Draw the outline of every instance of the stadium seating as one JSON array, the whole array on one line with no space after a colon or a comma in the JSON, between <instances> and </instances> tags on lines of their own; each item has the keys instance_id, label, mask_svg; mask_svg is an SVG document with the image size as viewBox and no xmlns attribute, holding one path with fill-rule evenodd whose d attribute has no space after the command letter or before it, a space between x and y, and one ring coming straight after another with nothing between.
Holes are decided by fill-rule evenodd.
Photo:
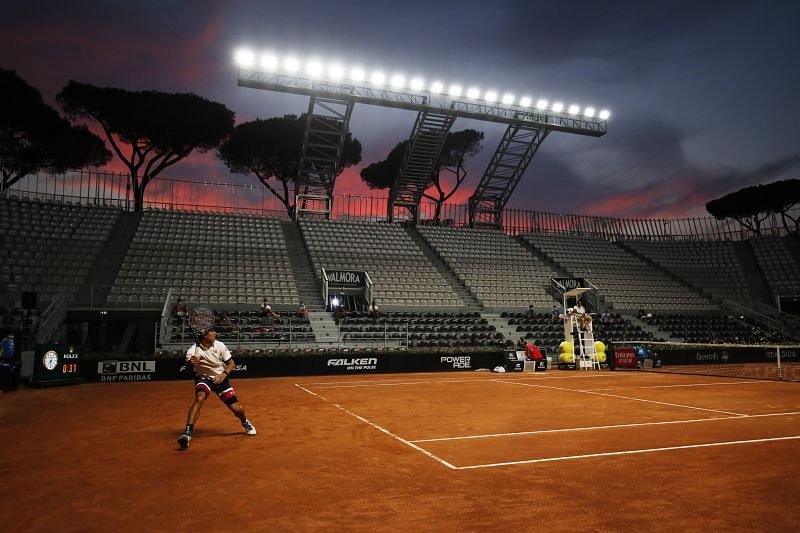
<instances>
[{"instance_id":1,"label":"stadium seating","mask_svg":"<svg viewBox=\"0 0 800 533\"><path fill-rule=\"evenodd\" d=\"M549 307L555 300L546 292L552 272L543 262L503 232L472 229L459 229L430 226L421 226L417 229L429 244L486 308L499 309L515 309L532 304L539 309Z\"/></svg>"},{"instance_id":2,"label":"stadium seating","mask_svg":"<svg viewBox=\"0 0 800 533\"><path fill-rule=\"evenodd\" d=\"M79 291L100 251L104 247L120 213L118 209L26 200L0 199L0 246L4 251L0 260L0 284L13 284L22 292L36 292L40 308L58 293L65 292L69 301Z\"/></svg>"},{"instance_id":3,"label":"stadium seating","mask_svg":"<svg viewBox=\"0 0 800 533\"><path fill-rule=\"evenodd\" d=\"M176 298L180 296L190 303L208 303L214 306L255 306L266 296L272 304L285 308L296 307L300 301L279 220L251 215L221 214L159 210L145 211L109 296L109 301L133 303L146 302L162 304L171 287Z\"/></svg>"},{"instance_id":4,"label":"stadium seating","mask_svg":"<svg viewBox=\"0 0 800 533\"><path fill-rule=\"evenodd\" d=\"M692 240L670 241L654 241L632 240L624 243L641 255L646 257L665 269L676 274L679 278L697 288L708 292L716 298L732 300L745 305L749 304L754 299L749 290L745 276L736 254L735 245L732 241L700 241Z\"/></svg>"},{"instance_id":5,"label":"stadium seating","mask_svg":"<svg viewBox=\"0 0 800 533\"><path fill-rule=\"evenodd\" d=\"M760 344L774 342L788 342L789 338L774 332L768 332L755 324L747 322L743 318L731 317L719 314L691 314L669 313L667 314L656 314L642 319L648 323L657 327L671 336L680 338L682 342L695 343Z\"/></svg>"},{"instance_id":6,"label":"stadium seating","mask_svg":"<svg viewBox=\"0 0 800 533\"><path fill-rule=\"evenodd\" d=\"M439 308L455 310L465 306L444 277L429 260L407 232L400 225L361 222L335 222L316 220L301 220L300 225L311 258L315 273L320 277L322 268L329 270L351 270L366 271L373 283L373 293L379 300L384 308L391 307Z\"/></svg>"},{"instance_id":7,"label":"stadium seating","mask_svg":"<svg viewBox=\"0 0 800 533\"><path fill-rule=\"evenodd\" d=\"M791 236L780 237L770 236L756 236L749 241L751 247L767 283L774 297L780 295L795 295L800 294L800 255L798 251L800 244L796 238Z\"/></svg>"},{"instance_id":8,"label":"stadium seating","mask_svg":"<svg viewBox=\"0 0 800 533\"><path fill-rule=\"evenodd\" d=\"M615 309L632 311L641 307L651 310L711 311L717 308L714 304L694 290L639 258L618 244L601 238L565 235L531 234L522 236L524 240L551 258L554 262L573 276L586 278L598 288L607 305L612 304Z\"/></svg>"}]
</instances>

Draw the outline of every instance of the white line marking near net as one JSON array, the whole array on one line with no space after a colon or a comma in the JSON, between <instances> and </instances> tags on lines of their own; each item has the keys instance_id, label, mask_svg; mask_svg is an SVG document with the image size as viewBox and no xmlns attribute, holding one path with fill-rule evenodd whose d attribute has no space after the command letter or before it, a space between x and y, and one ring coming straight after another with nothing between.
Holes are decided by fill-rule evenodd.
<instances>
[{"instance_id":1,"label":"white line marking near net","mask_svg":"<svg viewBox=\"0 0 800 533\"><path fill-rule=\"evenodd\" d=\"M514 461L454 467L458 470L462 470L497 467L524 464L528 464L582 459L647 453L676 450L710 447L716 447L771 442L793 440L800 439L800 435L791 436L757 439L708 443L667 447L619 451L569 456L553 457L538 459Z\"/></svg>"},{"instance_id":2,"label":"white line marking near net","mask_svg":"<svg viewBox=\"0 0 800 533\"><path fill-rule=\"evenodd\" d=\"M772 413L752 415L716 417L697 419L651 422L620 424L597 426L567 428L516 432L460 436L423 439L416 439L409 442L413 443L436 442L492 438L536 435L541 434L560 433L625 428L636 427L681 424L728 420L742 420L751 418L800 415L800 411L795 412L790 412Z\"/></svg>"},{"instance_id":3,"label":"white line marking near net","mask_svg":"<svg viewBox=\"0 0 800 533\"><path fill-rule=\"evenodd\" d=\"M393 438L433 459L451 469L456 469L456 467L450 463L426 450L402 438L388 430L356 414L336 403L334 403L322 396L307 389L299 384L294 384L298 387L308 393L319 398L324 401L334 406L338 409Z\"/></svg>"},{"instance_id":4,"label":"white line marking near net","mask_svg":"<svg viewBox=\"0 0 800 533\"><path fill-rule=\"evenodd\" d=\"M580 390L527 383L519 383L511 381L497 379L498 382L524 386L545 388L569 392L575 392L602 396L657 404L696 410L719 413L743 417L748 415L733 412L704 408L694 406L664 402L639 398L604 393L588 390Z\"/></svg>"}]
</instances>

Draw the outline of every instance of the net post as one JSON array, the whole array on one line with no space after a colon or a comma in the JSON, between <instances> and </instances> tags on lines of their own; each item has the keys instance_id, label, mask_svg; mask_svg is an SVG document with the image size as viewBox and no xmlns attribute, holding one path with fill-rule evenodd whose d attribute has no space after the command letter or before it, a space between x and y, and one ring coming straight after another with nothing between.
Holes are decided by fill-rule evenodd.
<instances>
[{"instance_id":1,"label":"net post","mask_svg":"<svg viewBox=\"0 0 800 533\"><path fill-rule=\"evenodd\" d=\"M776 353L777 369L776 373L777 377L778 380L782 380L782 375L781 358L780 345L776 345Z\"/></svg>"}]
</instances>

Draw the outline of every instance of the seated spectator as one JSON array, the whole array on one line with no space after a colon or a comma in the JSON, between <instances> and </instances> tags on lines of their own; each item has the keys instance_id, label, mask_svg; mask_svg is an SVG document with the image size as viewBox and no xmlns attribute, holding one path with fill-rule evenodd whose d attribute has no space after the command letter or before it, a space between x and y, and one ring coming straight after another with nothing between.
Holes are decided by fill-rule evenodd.
<instances>
[{"instance_id":1,"label":"seated spectator","mask_svg":"<svg viewBox=\"0 0 800 533\"><path fill-rule=\"evenodd\" d=\"M645 306L640 306L640 308L638 311L637 315L639 319L641 319L647 317L647 313L644 307Z\"/></svg>"},{"instance_id":2,"label":"seated spectator","mask_svg":"<svg viewBox=\"0 0 800 533\"><path fill-rule=\"evenodd\" d=\"M186 305L179 296L178 300L172 308L172 317L174 318L177 325L182 326L186 318L190 311L186 308Z\"/></svg>"},{"instance_id":3,"label":"seated spectator","mask_svg":"<svg viewBox=\"0 0 800 533\"><path fill-rule=\"evenodd\" d=\"M229 311L223 311L217 321L217 328L220 332L227 333L232 333L235 331L235 327L229 315Z\"/></svg>"},{"instance_id":4,"label":"seated spectator","mask_svg":"<svg viewBox=\"0 0 800 533\"><path fill-rule=\"evenodd\" d=\"M525 338L521 336L518 341L516 346L517 350L525 350L527 345L527 342Z\"/></svg>"},{"instance_id":5,"label":"seated spectator","mask_svg":"<svg viewBox=\"0 0 800 533\"><path fill-rule=\"evenodd\" d=\"M297 317L302 320L307 320L308 318L308 311L306 305L301 301L298 308L297 313Z\"/></svg>"},{"instance_id":6,"label":"seated spectator","mask_svg":"<svg viewBox=\"0 0 800 533\"><path fill-rule=\"evenodd\" d=\"M381 316L376 300L373 299L368 309L369 314L371 318L375 321Z\"/></svg>"},{"instance_id":7,"label":"seated spectator","mask_svg":"<svg viewBox=\"0 0 800 533\"><path fill-rule=\"evenodd\" d=\"M344 305L340 305L336 310L334 314L337 324L346 322L348 314L346 309L345 309Z\"/></svg>"},{"instance_id":8,"label":"seated spectator","mask_svg":"<svg viewBox=\"0 0 800 533\"><path fill-rule=\"evenodd\" d=\"M525 311L525 318L528 319L535 319L536 315L535 310L533 304L530 304L526 310Z\"/></svg>"},{"instance_id":9,"label":"seated spectator","mask_svg":"<svg viewBox=\"0 0 800 533\"><path fill-rule=\"evenodd\" d=\"M561 320L562 317L561 314L560 308L555 304L552 305L551 314L551 320L555 321L556 320Z\"/></svg>"},{"instance_id":10,"label":"seated spectator","mask_svg":"<svg viewBox=\"0 0 800 533\"><path fill-rule=\"evenodd\" d=\"M271 305L269 305L266 298L261 306L261 317L260 321L261 325L272 326L276 321L280 321L281 317L280 315L272 310Z\"/></svg>"},{"instance_id":11,"label":"seated spectator","mask_svg":"<svg viewBox=\"0 0 800 533\"><path fill-rule=\"evenodd\" d=\"M608 309L605 309L602 315L601 316L601 323L604 324L612 324L615 322L613 317L610 313Z\"/></svg>"}]
</instances>

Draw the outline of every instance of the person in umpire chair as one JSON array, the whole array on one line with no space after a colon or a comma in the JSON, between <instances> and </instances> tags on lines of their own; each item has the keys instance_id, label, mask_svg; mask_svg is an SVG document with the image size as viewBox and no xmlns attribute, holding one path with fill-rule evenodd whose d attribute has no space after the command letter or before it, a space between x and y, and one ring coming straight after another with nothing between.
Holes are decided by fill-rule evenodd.
<instances>
[{"instance_id":1,"label":"person in umpire chair","mask_svg":"<svg viewBox=\"0 0 800 533\"><path fill-rule=\"evenodd\" d=\"M215 393L228 407L240 421L247 435L256 435L256 429L246 416L244 407L240 404L228 377L235 367L231 353L224 343L216 340L216 331L211 327L203 333L198 342L187 350L186 359L194 368L195 376L195 399L188 412L185 430L177 439L182 449L188 448L191 439L194 426L199 417L201 408L211 392Z\"/></svg>"}]
</instances>

